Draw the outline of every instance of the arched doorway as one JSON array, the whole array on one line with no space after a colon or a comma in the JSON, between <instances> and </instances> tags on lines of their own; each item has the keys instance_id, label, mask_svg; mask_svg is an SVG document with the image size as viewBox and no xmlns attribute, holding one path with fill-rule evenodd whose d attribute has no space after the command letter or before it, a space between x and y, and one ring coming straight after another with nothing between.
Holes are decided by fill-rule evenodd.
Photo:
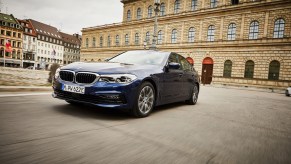
<instances>
[{"instance_id":1,"label":"arched doorway","mask_svg":"<svg viewBox=\"0 0 291 164\"><path fill-rule=\"evenodd\" d=\"M202 71L202 75L201 80L203 84L210 84L212 82L213 68L213 62L212 58L208 57L207 57L203 60Z\"/></svg>"}]
</instances>

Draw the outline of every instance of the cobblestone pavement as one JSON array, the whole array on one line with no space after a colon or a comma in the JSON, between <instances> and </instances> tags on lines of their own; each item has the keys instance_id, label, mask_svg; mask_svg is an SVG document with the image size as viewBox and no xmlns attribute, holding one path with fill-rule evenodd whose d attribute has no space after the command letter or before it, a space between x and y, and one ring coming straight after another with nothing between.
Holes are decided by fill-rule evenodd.
<instances>
[{"instance_id":1,"label":"cobblestone pavement","mask_svg":"<svg viewBox=\"0 0 291 164\"><path fill-rule=\"evenodd\" d=\"M202 86L198 104L194 106L188 105L182 102L156 108L150 117L140 119L136 119L116 110L102 109L86 106L72 106L63 101L51 98L50 93L37 95L21 94L0 97L0 163L23 164L40 163L44 164L61 163L130 163L134 164L141 163L183 163L262 163L291 163L291 98L281 94L244 90L208 87Z\"/></svg>"},{"instance_id":2,"label":"cobblestone pavement","mask_svg":"<svg viewBox=\"0 0 291 164\"><path fill-rule=\"evenodd\" d=\"M0 67L0 86L24 86L45 86L49 85L47 81L49 72L48 71L38 70L23 69L19 68L14 68Z\"/></svg>"}]
</instances>

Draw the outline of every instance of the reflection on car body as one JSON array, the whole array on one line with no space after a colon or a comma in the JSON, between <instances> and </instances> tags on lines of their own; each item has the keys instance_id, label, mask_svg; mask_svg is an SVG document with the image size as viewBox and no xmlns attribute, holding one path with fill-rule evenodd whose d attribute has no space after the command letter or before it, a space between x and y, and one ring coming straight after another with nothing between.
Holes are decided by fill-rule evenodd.
<instances>
[{"instance_id":1,"label":"reflection on car body","mask_svg":"<svg viewBox=\"0 0 291 164\"><path fill-rule=\"evenodd\" d=\"M79 62L70 64L57 70L53 82L53 88L54 90L53 97L65 100L70 103L84 103L102 107L122 109L126 110L137 117L145 117L149 115L155 106L182 101L186 101L190 104L194 105L197 101L200 87L198 74L189 62L182 56L173 52L167 52L148 50L137 50L135 51L128 51L118 55L110 59L106 62L90 63Z\"/></svg>"}]
</instances>

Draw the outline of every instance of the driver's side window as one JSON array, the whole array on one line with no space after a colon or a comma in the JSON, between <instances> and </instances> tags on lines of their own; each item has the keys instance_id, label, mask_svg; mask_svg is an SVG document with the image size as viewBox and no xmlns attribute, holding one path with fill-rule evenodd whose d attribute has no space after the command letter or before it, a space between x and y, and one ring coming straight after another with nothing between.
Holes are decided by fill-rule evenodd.
<instances>
[{"instance_id":1,"label":"driver's side window","mask_svg":"<svg viewBox=\"0 0 291 164\"><path fill-rule=\"evenodd\" d=\"M175 63L179 63L178 59L178 55L173 53L169 56L168 63L174 62Z\"/></svg>"},{"instance_id":2,"label":"driver's side window","mask_svg":"<svg viewBox=\"0 0 291 164\"><path fill-rule=\"evenodd\" d=\"M179 59L179 55L174 53L173 53L169 56L168 63L174 62L172 63L179 63L180 64L180 68L177 70L182 70L183 69L181 63Z\"/></svg>"},{"instance_id":3,"label":"driver's side window","mask_svg":"<svg viewBox=\"0 0 291 164\"><path fill-rule=\"evenodd\" d=\"M180 56L180 63L183 68L184 71L188 72L192 70L192 67L189 63L184 57Z\"/></svg>"}]
</instances>

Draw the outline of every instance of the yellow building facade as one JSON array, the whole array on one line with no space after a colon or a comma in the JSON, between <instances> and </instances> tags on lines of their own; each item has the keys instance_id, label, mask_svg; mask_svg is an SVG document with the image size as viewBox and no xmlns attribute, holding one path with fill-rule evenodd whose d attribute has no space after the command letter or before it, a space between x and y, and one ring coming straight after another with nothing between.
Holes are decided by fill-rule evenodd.
<instances>
[{"instance_id":1,"label":"yellow building facade","mask_svg":"<svg viewBox=\"0 0 291 164\"><path fill-rule=\"evenodd\" d=\"M160 10L158 20L158 34L157 38L158 42L158 49L164 51L174 51L186 57L191 56L195 62L194 66L201 76L202 82L206 84L223 84L228 85L251 86L275 88L283 88L291 85L291 0L161 0ZM154 0L122 0L124 8L123 13L123 21L119 23L93 27L83 28L83 41L81 49L81 61L99 61L113 56L124 51L149 48L153 37L154 13Z\"/></svg>"}]
</instances>

